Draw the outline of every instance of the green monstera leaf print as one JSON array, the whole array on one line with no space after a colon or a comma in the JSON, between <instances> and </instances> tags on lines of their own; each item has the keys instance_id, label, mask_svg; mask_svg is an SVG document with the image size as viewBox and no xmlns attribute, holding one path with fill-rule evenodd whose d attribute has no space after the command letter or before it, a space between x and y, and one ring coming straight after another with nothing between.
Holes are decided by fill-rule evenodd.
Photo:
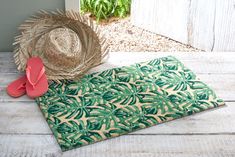
<instances>
[{"instance_id":1,"label":"green monstera leaf print","mask_svg":"<svg viewBox=\"0 0 235 157\"><path fill-rule=\"evenodd\" d=\"M152 60L147 62L139 63L133 65L110 69L104 71L86 75L78 81L71 81L65 80L58 83L54 82L50 84L48 92L44 95L36 99L37 102L58 142L63 151L79 147L110 138L122 135L136 130L148 127L171 120L220 106L224 104L223 100L219 99L211 88L199 80L193 72L187 68L175 58L170 56Z\"/></svg>"}]
</instances>

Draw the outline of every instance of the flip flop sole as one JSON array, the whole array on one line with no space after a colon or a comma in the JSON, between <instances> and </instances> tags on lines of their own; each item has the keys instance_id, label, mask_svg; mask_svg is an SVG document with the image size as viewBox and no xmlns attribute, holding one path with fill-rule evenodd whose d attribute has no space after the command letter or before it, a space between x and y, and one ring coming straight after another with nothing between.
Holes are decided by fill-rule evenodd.
<instances>
[{"instance_id":1,"label":"flip flop sole","mask_svg":"<svg viewBox=\"0 0 235 157\"><path fill-rule=\"evenodd\" d=\"M7 88L6 89L7 92L9 96L14 97L16 98L21 96L25 94L26 92L25 86L26 84L26 80L27 80L26 76L23 76L18 79L9 84Z\"/></svg>"}]
</instances>

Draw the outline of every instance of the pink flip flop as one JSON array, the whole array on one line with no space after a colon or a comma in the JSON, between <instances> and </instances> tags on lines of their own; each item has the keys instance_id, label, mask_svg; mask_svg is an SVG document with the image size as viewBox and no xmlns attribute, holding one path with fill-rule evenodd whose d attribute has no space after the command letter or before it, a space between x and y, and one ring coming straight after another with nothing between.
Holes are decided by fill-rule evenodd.
<instances>
[{"instance_id":1,"label":"pink flip flop","mask_svg":"<svg viewBox=\"0 0 235 157\"><path fill-rule=\"evenodd\" d=\"M25 75L23 76L9 84L7 88L7 91L8 95L9 95L16 98L21 96L25 94L26 92L26 81L27 79Z\"/></svg>"},{"instance_id":2,"label":"pink flip flop","mask_svg":"<svg viewBox=\"0 0 235 157\"><path fill-rule=\"evenodd\" d=\"M28 96L32 98L35 98L41 96L47 92L48 88L48 82L47 78L45 74L45 69L42 60L38 57L33 57L29 59L28 59L27 63L26 72L27 79L26 84L26 91Z\"/></svg>"}]
</instances>

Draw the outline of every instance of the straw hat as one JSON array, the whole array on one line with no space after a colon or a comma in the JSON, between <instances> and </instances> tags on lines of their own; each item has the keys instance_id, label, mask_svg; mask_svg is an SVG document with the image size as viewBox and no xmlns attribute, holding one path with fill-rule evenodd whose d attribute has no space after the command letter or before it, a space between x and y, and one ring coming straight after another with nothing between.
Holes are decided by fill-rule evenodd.
<instances>
[{"instance_id":1,"label":"straw hat","mask_svg":"<svg viewBox=\"0 0 235 157\"><path fill-rule=\"evenodd\" d=\"M14 56L17 67L19 71L24 71L26 67L27 59L33 56L37 56L42 59L45 67L47 76L49 80L72 79L79 79L86 72L91 68L97 65L101 64L103 58L107 55L108 51L108 46L105 39L100 35L99 30L92 20L83 16L78 13L72 11L70 12L63 12L58 10L57 12L52 12L40 11L38 14L27 20L19 28L21 34L15 38L15 43L12 45L15 45Z\"/></svg>"}]
</instances>

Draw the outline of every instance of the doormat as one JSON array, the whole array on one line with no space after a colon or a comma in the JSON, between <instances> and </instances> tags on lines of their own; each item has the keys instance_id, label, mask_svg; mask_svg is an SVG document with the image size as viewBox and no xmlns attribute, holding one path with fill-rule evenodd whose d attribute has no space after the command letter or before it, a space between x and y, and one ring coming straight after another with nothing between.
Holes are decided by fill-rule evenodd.
<instances>
[{"instance_id":1,"label":"doormat","mask_svg":"<svg viewBox=\"0 0 235 157\"><path fill-rule=\"evenodd\" d=\"M44 95L36 100L63 152L64 151L90 144L107 139L125 134L161 123L189 115L209 109L224 105L223 100L219 99L211 88L197 78L195 74L174 57L170 56L139 63L130 66L126 66L89 74L85 76L79 81L69 81L55 82L51 83L48 92Z\"/></svg>"}]
</instances>

